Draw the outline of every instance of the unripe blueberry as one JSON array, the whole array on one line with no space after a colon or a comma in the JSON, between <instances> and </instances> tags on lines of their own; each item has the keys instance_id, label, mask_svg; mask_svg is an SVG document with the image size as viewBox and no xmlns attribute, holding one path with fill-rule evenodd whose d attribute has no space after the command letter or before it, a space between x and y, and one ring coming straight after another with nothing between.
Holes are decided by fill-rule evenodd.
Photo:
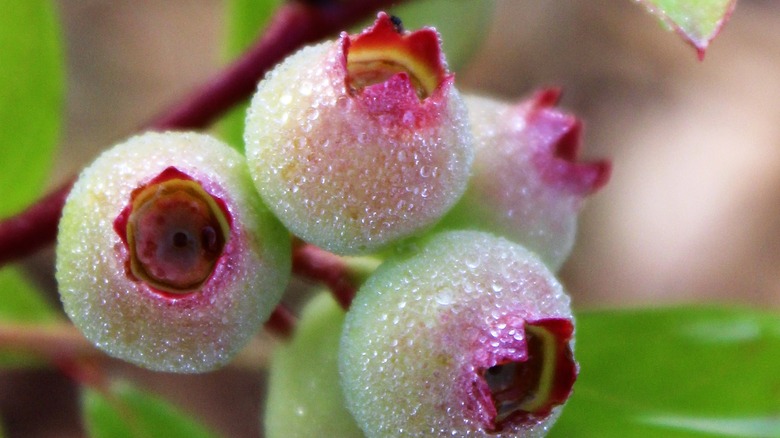
<instances>
[{"instance_id":1,"label":"unripe blueberry","mask_svg":"<svg viewBox=\"0 0 780 438\"><path fill-rule=\"evenodd\" d=\"M313 437L363 438L363 434L346 409L338 374L338 351L345 312L336 302L330 293L325 292L314 297L306 306L302 313L292 340L275 348L269 371L268 391L265 401L264 427L266 438Z\"/></svg>"},{"instance_id":2,"label":"unripe blueberry","mask_svg":"<svg viewBox=\"0 0 780 438\"><path fill-rule=\"evenodd\" d=\"M578 215L586 197L602 187L609 179L610 165L607 161L584 163L576 162L580 143L581 123L576 117L553 108L559 96L558 90L544 90L527 100L514 105L483 97L469 95L465 97L475 141L475 157L471 179L465 194L459 202L442 221L442 227L454 229L470 228L493 232L520 243L538 254L552 270L557 271L571 252L575 239Z\"/></svg>"},{"instance_id":3,"label":"unripe blueberry","mask_svg":"<svg viewBox=\"0 0 780 438\"><path fill-rule=\"evenodd\" d=\"M338 254L355 254L371 252L432 225L455 203L465 188L473 155L465 108L444 61L437 34L432 28L411 32L399 32L388 15L381 13L373 26L357 36L342 35L338 40L303 49L280 64L260 83L248 113L245 136L248 163L257 189L268 205L292 232L307 241Z\"/></svg>"},{"instance_id":4,"label":"unripe blueberry","mask_svg":"<svg viewBox=\"0 0 780 438\"><path fill-rule=\"evenodd\" d=\"M191 133L150 133L134 137L102 154L93 164L83 171L67 199L59 229L56 273L63 305L70 318L89 340L111 355L154 370L182 372L202 372L224 365L247 341L270 314L280 298L289 277L291 258L288 234L263 205L256 193L241 155L209 136Z\"/></svg>"},{"instance_id":5,"label":"unripe blueberry","mask_svg":"<svg viewBox=\"0 0 780 438\"><path fill-rule=\"evenodd\" d=\"M361 288L347 315L340 348L339 366L347 407L368 437L408 436L412 437L447 436L536 437L544 435L557 417L572 388L577 372L572 353L573 323L569 299L553 275L535 255L519 245L486 233L465 230L434 236L415 253L388 260Z\"/></svg>"}]
</instances>

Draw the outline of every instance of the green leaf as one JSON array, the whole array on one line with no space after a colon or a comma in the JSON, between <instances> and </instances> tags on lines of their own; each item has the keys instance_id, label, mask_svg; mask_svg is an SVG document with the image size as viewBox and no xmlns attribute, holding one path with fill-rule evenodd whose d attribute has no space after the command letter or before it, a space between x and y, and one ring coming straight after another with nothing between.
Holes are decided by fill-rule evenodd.
<instances>
[{"instance_id":1,"label":"green leaf","mask_svg":"<svg viewBox=\"0 0 780 438\"><path fill-rule=\"evenodd\" d=\"M578 316L576 355L582 369L573 393L551 435L555 437L597 436L602 437L780 437L780 315L728 308L675 308L650 310L587 312Z\"/></svg>"},{"instance_id":2,"label":"green leaf","mask_svg":"<svg viewBox=\"0 0 780 438\"><path fill-rule=\"evenodd\" d=\"M312 299L303 312L292 341L274 351L269 374L269 384L264 422L266 437L319 437L362 438L363 434L346 409L340 385L337 359L342 326L345 314L329 293L323 293Z\"/></svg>"},{"instance_id":3,"label":"green leaf","mask_svg":"<svg viewBox=\"0 0 780 438\"><path fill-rule=\"evenodd\" d=\"M283 0L231 0L227 3L228 13L228 32L226 44L226 50L228 58L233 58L237 56L247 48L256 40L275 11Z\"/></svg>"},{"instance_id":4,"label":"green leaf","mask_svg":"<svg viewBox=\"0 0 780 438\"><path fill-rule=\"evenodd\" d=\"M228 59L234 59L250 46L259 36L261 32L283 0L232 0L227 3L228 13L226 48L225 52ZM226 116L221 119L218 130L225 141L238 150L243 150L243 136L246 113L248 103L244 103L231 110Z\"/></svg>"},{"instance_id":5,"label":"green leaf","mask_svg":"<svg viewBox=\"0 0 780 438\"><path fill-rule=\"evenodd\" d=\"M398 17L402 20L405 29L414 30L426 26L435 27L441 36L443 49L450 69L456 71L463 67L479 47L488 32L490 20L494 11L495 0L417 0L407 2L389 9L387 12ZM356 29L361 29L370 25L374 20L369 20Z\"/></svg>"},{"instance_id":6,"label":"green leaf","mask_svg":"<svg viewBox=\"0 0 780 438\"><path fill-rule=\"evenodd\" d=\"M53 3L48 0L0 0L0 86L0 185L3 189L3 201L0 205L0 218L17 212L38 196L48 174L60 129L64 87L64 75L58 23Z\"/></svg>"},{"instance_id":7,"label":"green leaf","mask_svg":"<svg viewBox=\"0 0 780 438\"><path fill-rule=\"evenodd\" d=\"M41 297L40 293L24 278L18 270L9 267L0 269L0 304L0 322L22 322L27 323L56 321L57 314L53 307Z\"/></svg>"},{"instance_id":8,"label":"green leaf","mask_svg":"<svg viewBox=\"0 0 780 438\"><path fill-rule=\"evenodd\" d=\"M14 268L8 267L0 269L0 324L7 323L44 323L58 321L58 315L52 306L42 298L38 291ZM12 351L4 351L0 346L0 369L9 368L15 368L41 365L40 359Z\"/></svg>"},{"instance_id":9,"label":"green leaf","mask_svg":"<svg viewBox=\"0 0 780 438\"><path fill-rule=\"evenodd\" d=\"M667 25L679 34L697 50L700 58L702 58L709 44L717 35L730 16L736 4L736 0L640 0L647 8L651 12L657 16Z\"/></svg>"},{"instance_id":10,"label":"green leaf","mask_svg":"<svg viewBox=\"0 0 780 438\"><path fill-rule=\"evenodd\" d=\"M212 438L218 436L208 430L191 417L183 413L166 401L123 382L115 382L108 390L107 394L92 388L84 388L82 394L82 410L86 427L91 438Z\"/></svg>"}]
</instances>

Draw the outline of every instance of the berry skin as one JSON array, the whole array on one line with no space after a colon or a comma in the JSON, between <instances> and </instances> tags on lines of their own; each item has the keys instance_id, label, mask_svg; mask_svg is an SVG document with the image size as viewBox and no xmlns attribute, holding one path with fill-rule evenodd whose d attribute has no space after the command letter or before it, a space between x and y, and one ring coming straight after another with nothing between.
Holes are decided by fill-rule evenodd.
<instances>
[{"instance_id":1,"label":"berry skin","mask_svg":"<svg viewBox=\"0 0 780 438\"><path fill-rule=\"evenodd\" d=\"M247 116L245 139L248 164L257 188L268 205L294 234L306 241L341 255L363 254L376 251L399 239L411 236L432 225L455 203L465 189L473 156L472 143L465 107L454 85L454 77L447 72L436 32L432 29L399 33L388 15L381 13L373 26L357 36L342 35L340 39L304 49L281 63L259 84Z\"/></svg>"},{"instance_id":2,"label":"berry skin","mask_svg":"<svg viewBox=\"0 0 780 438\"><path fill-rule=\"evenodd\" d=\"M291 341L275 348L269 371L268 393L265 401L266 407L263 423L266 438L316 437L363 438L363 434L346 409L338 375L338 349L345 313L328 292L316 296L306 305Z\"/></svg>"},{"instance_id":3,"label":"berry skin","mask_svg":"<svg viewBox=\"0 0 780 438\"><path fill-rule=\"evenodd\" d=\"M415 253L389 260L362 286L347 315L340 347L339 366L347 407L368 437L408 436L413 437L445 436L542 437L558 416L571 391L578 370L572 355L573 323L569 299L553 275L533 253L510 241L483 232L463 231L435 235Z\"/></svg>"},{"instance_id":4,"label":"berry skin","mask_svg":"<svg viewBox=\"0 0 780 438\"><path fill-rule=\"evenodd\" d=\"M495 233L522 244L539 255L553 271L557 271L570 254L575 240L578 214L586 197L602 187L609 180L610 164L606 161L583 163L576 162L580 142L581 122L575 117L553 108L559 97L559 90L542 90L531 98L517 104L509 104L483 97L465 95L475 141L475 159L468 188L459 202L442 221L442 229L477 229Z\"/></svg>"},{"instance_id":5,"label":"berry skin","mask_svg":"<svg viewBox=\"0 0 780 438\"><path fill-rule=\"evenodd\" d=\"M241 155L209 136L191 133L150 133L134 137L102 154L93 164L83 171L68 197L60 224L57 249L56 275L64 308L73 322L91 342L111 355L153 370L179 372L204 372L225 364L251 337L276 306L290 275L290 245L287 233L262 204L255 192Z\"/></svg>"}]
</instances>

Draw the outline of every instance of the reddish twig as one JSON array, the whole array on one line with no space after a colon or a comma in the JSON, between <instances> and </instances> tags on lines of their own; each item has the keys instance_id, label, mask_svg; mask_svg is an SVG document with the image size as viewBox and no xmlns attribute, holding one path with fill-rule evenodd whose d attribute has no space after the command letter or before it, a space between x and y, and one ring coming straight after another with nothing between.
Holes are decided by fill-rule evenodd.
<instances>
[{"instance_id":1,"label":"reddish twig","mask_svg":"<svg viewBox=\"0 0 780 438\"><path fill-rule=\"evenodd\" d=\"M183 129L200 129L208 126L232 106L250 96L263 74L289 54L301 46L321 39L350 26L377 10L398 3L403 0L353 0L349 1L312 2L308 3L290 1L281 7L257 43L240 58L181 102L159 116L146 125L149 129L158 130ZM68 182L17 215L0 221L0 266L30 254L54 242L61 210L72 182Z\"/></svg>"},{"instance_id":2,"label":"reddish twig","mask_svg":"<svg viewBox=\"0 0 780 438\"><path fill-rule=\"evenodd\" d=\"M27 256L55 241L57 233L58 224L66 198L74 181L71 180L47 195L17 215L0 221L0 266L11 261Z\"/></svg>"},{"instance_id":3,"label":"reddish twig","mask_svg":"<svg viewBox=\"0 0 780 438\"><path fill-rule=\"evenodd\" d=\"M284 340L290 339L294 331L297 324L297 318L284 305L279 304L274 310L267 321L264 326L266 330Z\"/></svg>"},{"instance_id":4,"label":"reddish twig","mask_svg":"<svg viewBox=\"0 0 780 438\"><path fill-rule=\"evenodd\" d=\"M89 375L77 374L84 370L78 367L79 363L89 362L100 365L111 359L84 337L76 327L69 323L61 322L47 324L2 322L0 326L0 353L12 352L29 356L55 365L63 372L78 381L83 383L94 381ZM237 354L231 365L241 368L252 369L261 369L266 367L270 359L270 354L274 345L267 336L255 336L242 351Z\"/></svg>"},{"instance_id":5,"label":"reddish twig","mask_svg":"<svg viewBox=\"0 0 780 438\"><path fill-rule=\"evenodd\" d=\"M293 1L282 6L271 21L262 37L238 60L230 66L221 74L195 92L182 102L147 125L152 129L159 130L206 127L218 117L237 103L245 99L255 90L258 80L271 68L302 45L320 40L359 21L378 9L399 2L398 0L355 0L343 2L326 2L320 6Z\"/></svg>"},{"instance_id":6,"label":"reddish twig","mask_svg":"<svg viewBox=\"0 0 780 438\"><path fill-rule=\"evenodd\" d=\"M343 309L348 309L356 293L357 288L351 276L351 271L343 259L336 255L311 244L300 243L294 246L292 264L294 274L320 281L330 289L335 299Z\"/></svg>"}]
</instances>

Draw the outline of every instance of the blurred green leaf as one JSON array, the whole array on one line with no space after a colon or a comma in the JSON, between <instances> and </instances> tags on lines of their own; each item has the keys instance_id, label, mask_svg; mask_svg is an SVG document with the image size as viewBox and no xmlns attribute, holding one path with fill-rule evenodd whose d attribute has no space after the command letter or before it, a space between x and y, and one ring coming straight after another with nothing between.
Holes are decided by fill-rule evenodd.
<instances>
[{"instance_id":1,"label":"blurred green leaf","mask_svg":"<svg viewBox=\"0 0 780 438\"><path fill-rule=\"evenodd\" d=\"M59 317L53 307L43 299L37 290L13 267L0 268L0 323L14 322L23 323L43 323L56 321ZM10 351L4 351L0 347L0 369L7 368L14 368L40 365L41 361L31 356Z\"/></svg>"},{"instance_id":2,"label":"blurred green leaf","mask_svg":"<svg viewBox=\"0 0 780 438\"><path fill-rule=\"evenodd\" d=\"M0 322L6 321L19 322L49 322L57 319L57 314L53 307L43 299L36 289L23 277L19 271L13 268L7 267L0 270L0 292L3 296L0 300Z\"/></svg>"},{"instance_id":3,"label":"blurred green leaf","mask_svg":"<svg viewBox=\"0 0 780 438\"><path fill-rule=\"evenodd\" d=\"M235 58L250 46L258 37L280 4L283 0L231 0L227 3L228 13L226 48L226 58L231 60ZM241 104L232 109L227 115L220 120L218 129L224 141L239 150L243 151L243 135L247 104Z\"/></svg>"},{"instance_id":4,"label":"blurred green leaf","mask_svg":"<svg viewBox=\"0 0 780 438\"><path fill-rule=\"evenodd\" d=\"M728 19L736 4L736 0L640 0L647 8L651 12L657 16L667 25L673 29L695 47L701 58L710 43L717 35Z\"/></svg>"},{"instance_id":5,"label":"blurred green leaf","mask_svg":"<svg viewBox=\"0 0 780 438\"><path fill-rule=\"evenodd\" d=\"M231 59L237 56L250 46L258 37L275 11L282 2L282 0L231 0L227 3L228 13L228 31L226 45L227 57Z\"/></svg>"},{"instance_id":6,"label":"blurred green leaf","mask_svg":"<svg viewBox=\"0 0 780 438\"><path fill-rule=\"evenodd\" d=\"M57 141L61 123L64 86L63 64L58 23L53 2L46 0L0 0L0 90L0 192L4 200L0 205L0 217L5 217L18 211L31 202L40 192L48 173Z\"/></svg>"},{"instance_id":7,"label":"blurred green leaf","mask_svg":"<svg viewBox=\"0 0 780 438\"><path fill-rule=\"evenodd\" d=\"M345 314L329 293L321 293L308 304L302 314L292 341L276 348L271 363L264 421L266 438L313 437L318 436L347 438L351 437L362 438L363 434L346 409L338 377L338 353L342 327Z\"/></svg>"},{"instance_id":8,"label":"blurred green leaf","mask_svg":"<svg viewBox=\"0 0 780 438\"><path fill-rule=\"evenodd\" d=\"M211 438L218 436L208 430L191 417L183 413L166 401L123 382L115 382L109 389L107 395L91 388L84 388L82 395L82 410L86 427L91 438Z\"/></svg>"},{"instance_id":9,"label":"blurred green leaf","mask_svg":"<svg viewBox=\"0 0 780 438\"><path fill-rule=\"evenodd\" d=\"M780 315L728 308L676 308L648 310L589 312L578 315L576 355L582 369L574 393L552 433L553 437L755 437L780 437Z\"/></svg>"}]
</instances>

